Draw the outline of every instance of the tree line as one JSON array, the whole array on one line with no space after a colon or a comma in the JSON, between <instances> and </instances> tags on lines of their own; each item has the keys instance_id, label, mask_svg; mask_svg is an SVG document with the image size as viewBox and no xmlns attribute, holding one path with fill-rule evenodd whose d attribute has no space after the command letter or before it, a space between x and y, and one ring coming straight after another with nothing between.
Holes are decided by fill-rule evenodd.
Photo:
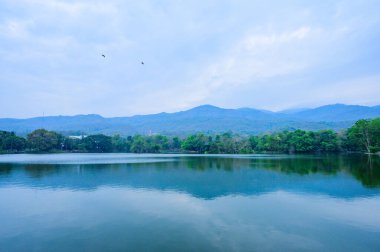
<instances>
[{"instance_id":1,"label":"tree line","mask_svg":"<svg viewBox=\"0 0 380 252\"><path fill-rule=\"evenodd\" d=\"M308 153L321 152L325 153L342 152L380 152L380 118L365 120L359 120L351 127L345 131L340 133L330 130L311 131L299 130L249 136L238 135L230 132L215 135L195 134L182 138L156 134L151 136L137 135L125 137L118 135L109 136L101 134L92 135L75 138L63 135L57 132L42 129L38 129L28 134L26 138L18 136L13 132L0 131L0 153L34 152L38 153L49 152L92 152L99 153L116 152L139 153L167 153L232 154L269 153Z\"/></svg>"}]
</instances>

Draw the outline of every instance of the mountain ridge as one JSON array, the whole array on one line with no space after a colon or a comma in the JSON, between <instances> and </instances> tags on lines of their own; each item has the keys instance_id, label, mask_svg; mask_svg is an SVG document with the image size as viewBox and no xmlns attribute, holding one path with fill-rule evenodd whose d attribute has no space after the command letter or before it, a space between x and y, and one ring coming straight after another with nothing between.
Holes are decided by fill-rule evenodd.
<instances>
[{"instance_id":1,"label":"mountain ridge","mask_svg":"<svg viewBox=\"0 0 380 252\"><path fill-rule=\"evenodd\" d=\"M158 133L171 135L174 134L183 135L197 132L216 133L231 131L236 133L251 134L256 134L284 130L292 130L296 129L313 130L330 129L339 130L352 126L357 120L368 118L380 117L380 106L367 106L338 104L326 105L310 109L303 109L289 113L268 111L244 107L246 108L228 109L206 104L182 111L169 113L163 112L155 114L127 116L125 117L106 117L96 114L65 116L60 115L56 116L36 117L24 119L4 118L0 119L0 130L14 131L19 134L25 134L38 128L44 128L65 133L80 132L91 134L97 133L126 135L131 134L143 134Z\"/></svg>"}]
</instances>

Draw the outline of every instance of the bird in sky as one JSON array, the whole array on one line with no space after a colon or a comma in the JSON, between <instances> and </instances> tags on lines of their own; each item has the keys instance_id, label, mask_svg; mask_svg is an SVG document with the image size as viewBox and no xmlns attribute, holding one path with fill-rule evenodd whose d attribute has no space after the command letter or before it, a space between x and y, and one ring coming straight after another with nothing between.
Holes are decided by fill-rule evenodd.
<instances>
[{"instance_id":1,"label":"bird in sky","mask_svg":"<svg viewBox=\"0 0 380 252\"><path fill-rule=\"evenodd\" d=\"M105 56L106 55L102 54L102 57L105 58Z\"/></svg>"},{"instance_id":2,"label":"bird in sky","mask_svg":"<svg viewBox=\"0 0 380 252\"><path fill-rule=\"evenodd\" d=\"M144 62L142 60L141 64L144 65Z\"/></svg>"}]
</instances>

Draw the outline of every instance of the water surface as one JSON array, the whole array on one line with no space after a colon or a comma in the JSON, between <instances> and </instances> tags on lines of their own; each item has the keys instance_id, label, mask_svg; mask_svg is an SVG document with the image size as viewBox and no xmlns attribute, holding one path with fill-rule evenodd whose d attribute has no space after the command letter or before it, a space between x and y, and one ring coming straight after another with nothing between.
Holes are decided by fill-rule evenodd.
<instances>
[{"instance_id":1,"label":"water surface","mask_svg":"<svg viewBox=\"0 0 380 252\"><path fill-rule=\"evenodd\" d=\"M0 155L0 251L227 251L380 251L380 162L378 156L318 156L258 155L145 155L123 154L57 154L53 155Z\"/></svg>"}]
</instances>

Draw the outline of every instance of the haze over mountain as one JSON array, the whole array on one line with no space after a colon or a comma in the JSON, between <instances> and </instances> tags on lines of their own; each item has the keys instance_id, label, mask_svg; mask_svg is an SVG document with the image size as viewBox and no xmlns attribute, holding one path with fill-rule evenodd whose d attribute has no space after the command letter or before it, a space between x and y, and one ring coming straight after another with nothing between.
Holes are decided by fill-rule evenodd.
<instances>
[{"instance_id":1,"label":"haze over mountain","mask_svg":"<svg viewBox=\"0 0 380 252\"><path fill-rule=\"evenodd\" d=\"M197 132L216 133L231 131L236 133L249 134L254 134L284 130L291 130L298 129L313 130L328 129L339 130L352 126L358 119L380 117L380 106L366 107L368 106L336 104L334 105L328 105L312 109L305 109L300 111L276 112L266 111L249 108L229 109L221 108L210 105L199 106L188 110L172 113L163 113L147 115L139 115L128 117L118 117L106 118L96 114L69 116L58 116L38 117L26 119L14 119L8 118L0 119L0 130L14 131L19 134L26 134L31 131L40 128L44 128L61 132L67 134L77 134L80 132L87 134L101 133L108 134L119 134L123 135L134 134L147 134L158 133L172 135L183 135Z\"/></svg>"}]
</instances>

